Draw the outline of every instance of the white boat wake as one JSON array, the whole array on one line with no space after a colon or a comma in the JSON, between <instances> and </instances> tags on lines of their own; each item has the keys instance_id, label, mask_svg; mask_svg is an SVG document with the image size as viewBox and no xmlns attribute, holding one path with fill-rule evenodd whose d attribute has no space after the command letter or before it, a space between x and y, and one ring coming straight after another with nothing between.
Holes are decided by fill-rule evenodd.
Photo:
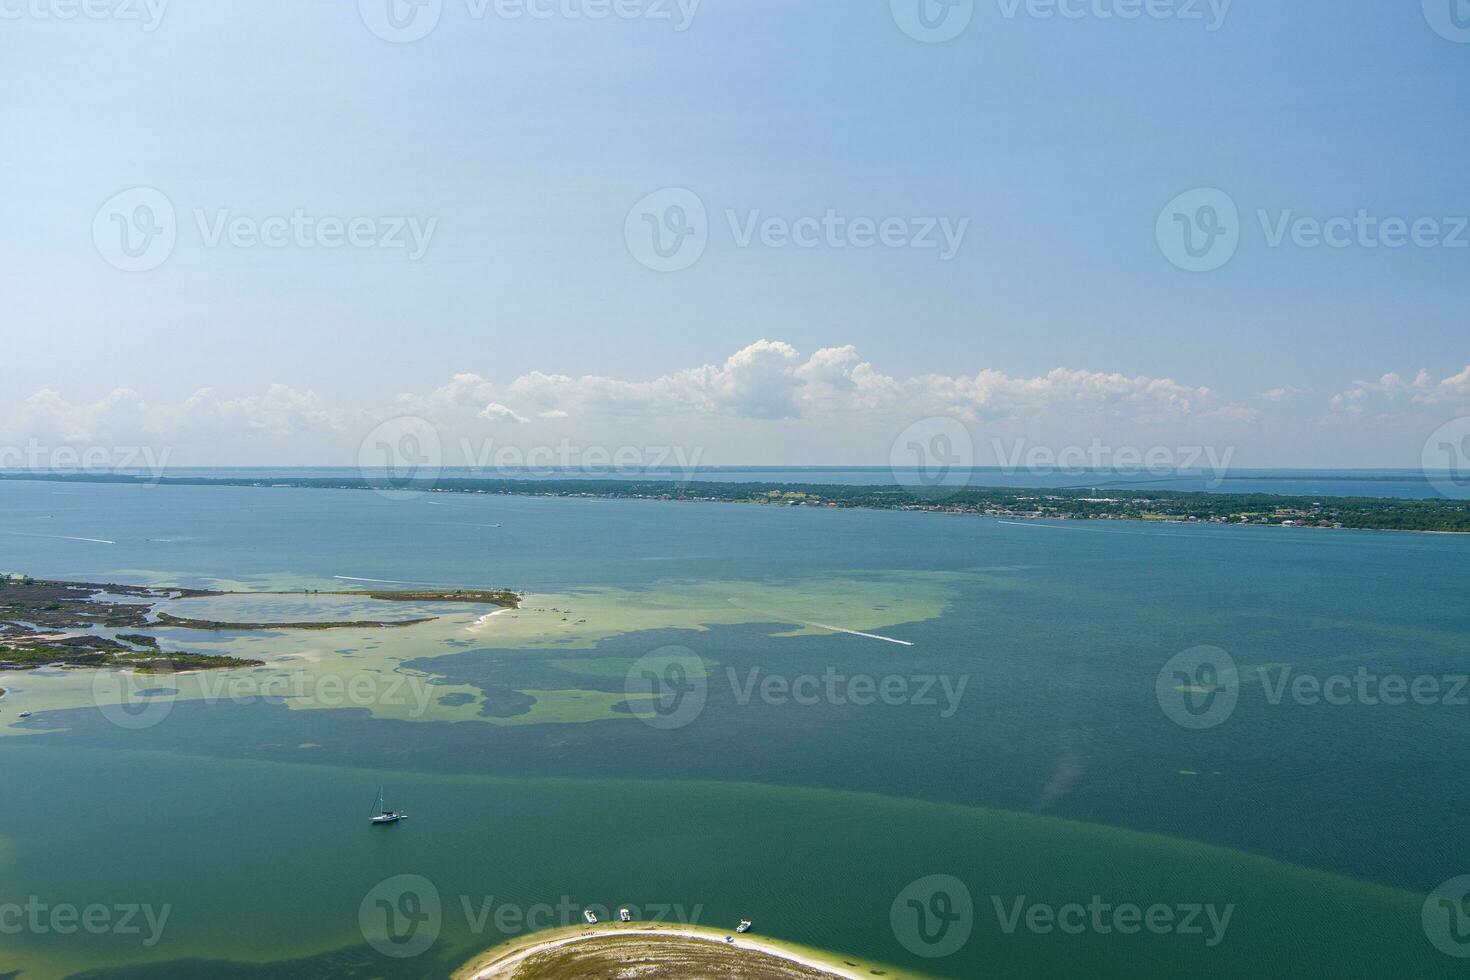
<instances>
[{"instance_id":1,"label":"white boat wake","mask_svg":"<svg viewBox=\"0 0 1470 980\"><path fill-rule=\"evenodd\" d=\"M24 536L95 543L111 545L117 543L112 540L75 536L15 531L0 531L0 534L19 536Z\"/></svg>"},{"instance_id":2,"label":"white boat wake","mask_svg":"<svg viewBox=\"0 0 1470 980\"><path fill-rule=\"evenodd\" d=\"M769 615L779 621L817 628L833 632L868 638L910 647L915 646L913 642L877 634L850 629L817 622L802 620L783 613L748 606L733 598L728 600L733 604L764 615Z\"/></svg>"}]
</instances>

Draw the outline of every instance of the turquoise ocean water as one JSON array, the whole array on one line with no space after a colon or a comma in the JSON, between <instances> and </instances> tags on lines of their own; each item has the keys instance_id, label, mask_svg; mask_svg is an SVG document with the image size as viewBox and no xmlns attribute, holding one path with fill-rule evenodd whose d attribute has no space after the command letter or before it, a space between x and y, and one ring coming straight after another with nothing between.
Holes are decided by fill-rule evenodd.
<instances>
[{"instance_id":1,"label":"turquoise ocean water","mask_svg":"<svg viewBox=\"0 0 1470 980\"><path fill-rule=\"evenodd\" d=\"M16 717L34 680L2 673L0 750L7 800L0 830L0 968L27 976L279 976L442 976L473 952L520 932L527 910L630 905L726 927L744 915L773 936L844 952L867 968L943 976L1313 976L1460 975L1423 916L1425 895L1470 869L1464 847L1470 709L1447 694L1470 660L1470 546L1459 536L1129 523L1021 523L937 515L646 502L7 482L0 486L0 569L65 579L278 589L389 582L512 587L568 605L546 628L605 631L593 640L495 640L498 618L478 631L385 631L371 641L311 636L327 652L434 682L490 719L395 719L358 706L306 711L279 698L175 702L160 724L130 729L88 703ZM1088 903L1095 896L1114 905L1233 908L1224 936L1006 928L1005 909ZM631 664L669 645L689 651L707 668L697 717L675 728L646 724L622 705ZM1223 650L1238 669L1234 709L1216 726L1180 726L1161 702L1159 674L1176 654L1202 646ZM154 945L131 933L5 927L4 909L27 904L172 909ZM1435 678L1445 697L1404 705L1270 696L1283 666L1298 676ZM432 944L411 956L386 955L362 923L378 914L374 890L405 874L433 885L396 914L436 909ZM750 679L823 677L901 679L911 699L869 704L762 696ZM933 922L910 922L909 888L936 875L969 912L923 900ZM270 660L290 637L174 635L181 648L248 642ZM363 820L380 783L412 818L384 832ZM950 913L957 948L929 942Z\"/></svg>"}]
</instances>

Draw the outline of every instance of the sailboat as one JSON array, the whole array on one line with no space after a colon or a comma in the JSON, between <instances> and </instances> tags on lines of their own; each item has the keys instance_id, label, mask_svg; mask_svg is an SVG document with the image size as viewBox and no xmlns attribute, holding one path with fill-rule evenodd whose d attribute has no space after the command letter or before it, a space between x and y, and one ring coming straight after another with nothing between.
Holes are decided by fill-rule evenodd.
<instances>
[{"instance_id":1,"label":"sailboat","mask_svg":"<svg viewBox=\"0 0 1470 980\"><path fill-rule=\"evenodd\" d=\"M407 817L407 813L386 809L384 802L383 789L381 786L375 802L370 817L370 823L375 824L388 824L395 823Z\"/></svg>"}]
</instances>

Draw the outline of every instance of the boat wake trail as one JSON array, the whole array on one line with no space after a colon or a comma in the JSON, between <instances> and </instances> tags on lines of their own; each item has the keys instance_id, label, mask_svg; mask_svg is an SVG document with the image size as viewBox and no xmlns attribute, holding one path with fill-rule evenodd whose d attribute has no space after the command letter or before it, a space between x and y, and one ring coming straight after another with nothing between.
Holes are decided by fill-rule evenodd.
<instances>
[{"instance_id":1,"label":"boat wake trail","mask_svg":"<svg viewBox=\"0 0 1470 980\"><path fill-rule=\"evenodd\" d=\"M909 647L915 646L913 642L873 633L865 632L817 622L798 619L782 613L748 606L734 599L729 599L732 604L765 615L770 615L779 621L817 628L833 632L873 639Z\"/></svg>"},{"instance_id":2,"label":"boat wake trail","mask_svg":"<svg viewBox=\"0 0 1470 980\"><path fill-rule=\"evenodd\" d=\"M0 531L0 534L18 536L25 536L64 540L68 540L111 545L117 543L111 540L85 537L30 532L12 531Z\"/></svg>"},{"instance_id":3,"label":"boat wake trail","mask_svg":"<svg viewBox=\"0 0 1470 980\"><path fill-rule=\"evenodd\" d=\"M395 584L446 587L443 583L435 583L416 581L390 580L340 575L334 575L333 578L337 580L361 582L380 584Z\"/></svg>"}]
</instances>

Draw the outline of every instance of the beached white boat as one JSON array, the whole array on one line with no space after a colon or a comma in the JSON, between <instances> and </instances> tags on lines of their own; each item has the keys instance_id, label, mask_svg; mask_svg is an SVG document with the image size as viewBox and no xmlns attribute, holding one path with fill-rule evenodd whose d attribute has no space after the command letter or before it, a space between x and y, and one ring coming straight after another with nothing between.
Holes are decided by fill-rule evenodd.
<instances>
[{"instance_id":1,"label":"beached white boat","mask_svg":"<svg viewBox=\"0 0 1470 980\"><path fill-rule=\"evenodd\" d=\"M749 920L742 919L736 931L741 934L746 933L751 928L753 923Z\"/></svg>"},{"instance_id":2,"label":"beached white boat","mask_svg":"<svg viewBox=\"0 0 1470 980\"><path fill-rule=\"evenodd\" d=\"M597 916L590 910L584 910L583 915L586 922L590 925L595 925L598 921Z\"/></svg>"},{"instance_id":3,"label":"beached white boat","mask_svg":"<svg viewBox=\"0 0 1470 980\"><path fill-rule=\"evenodd\" d=\"M631 916L629 908L620 908L618 913L621 922L626 923L631 922Z\"/></svg>"}]
</instances>

